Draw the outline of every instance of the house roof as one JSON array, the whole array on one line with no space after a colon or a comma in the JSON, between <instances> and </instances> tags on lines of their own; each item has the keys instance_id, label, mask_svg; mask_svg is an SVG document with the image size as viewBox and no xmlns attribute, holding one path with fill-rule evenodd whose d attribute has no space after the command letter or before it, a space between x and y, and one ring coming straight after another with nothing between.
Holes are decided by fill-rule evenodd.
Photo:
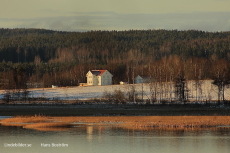
<instances>
[{"instance_id":1,"label":"house roof","mask_svg":"<svg viewBox=\"0 0 230 153\"><path fill-rule=\"evenodd\" d=\"M92 74L97 76L101 76L106 70L91 70L91 72Z\"/></svg>"}]
</instances>

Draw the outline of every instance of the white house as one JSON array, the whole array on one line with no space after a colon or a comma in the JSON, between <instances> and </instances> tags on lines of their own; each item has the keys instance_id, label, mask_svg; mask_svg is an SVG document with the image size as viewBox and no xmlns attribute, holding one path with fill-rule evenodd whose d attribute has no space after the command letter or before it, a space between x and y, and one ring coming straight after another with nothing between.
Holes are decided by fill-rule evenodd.
<instances>
[{"instance_id":1,"label":"white house","mask_svg":"<svg viewBox=\"0 0 230 153\"><path fill-rule=\"evenodd\" d=\"M149 77L145 76L141 76L139 75L137 76L136 76L134 80L135 80L135 84L144 83L149 83L150 82Z\"/></svg>"},{"instance_id":2,"label":"white house","mask_svg":"<svg viewBox=\"0 0 230 153\"><path fill-rule=\"evenodd\" d=\"M111 85L112 83L112 79L113 75L107 70L91 70L86 74L87 80L87 84L90 85Z\"/></svg>"}]
</instances>

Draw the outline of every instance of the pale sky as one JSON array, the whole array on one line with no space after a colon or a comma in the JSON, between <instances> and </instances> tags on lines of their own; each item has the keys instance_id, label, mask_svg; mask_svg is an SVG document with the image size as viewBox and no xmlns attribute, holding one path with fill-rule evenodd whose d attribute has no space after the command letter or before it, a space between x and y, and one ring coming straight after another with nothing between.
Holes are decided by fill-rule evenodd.
<instances>
[{"instance_id":1,"label":"pale sky","mask_svg":"<svg viewBox=\"0 0 230 153\"><path fill-rule=\"evenodd\" d=\"M191 29L207 31L230 31L230 0L154 0L0 0L0 28L40 28L65 31L77 31L100 30L119 30L142 29L169 29L187 30Z\"/></svg>"}]
</instances>

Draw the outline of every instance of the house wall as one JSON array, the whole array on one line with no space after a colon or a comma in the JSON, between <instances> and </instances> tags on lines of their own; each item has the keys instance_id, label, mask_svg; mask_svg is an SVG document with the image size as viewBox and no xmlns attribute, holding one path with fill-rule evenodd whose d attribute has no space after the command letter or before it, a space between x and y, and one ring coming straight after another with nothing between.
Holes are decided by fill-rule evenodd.
<instances>
[{"instance_id":1,"label":"house wall","mask_svg":"<svg viewBox=\"0 0 230 153\"><path fill-rule=\"evenodd\" d=\"M139 76L138 75L135 79L135 84L143 83L143 78Z\"/></svg>"},{"instance_id":2,"label":"house wall","mask_svg":"<svg viewBox=\"0 0 230 153\"><path fill-rule=\"evenodd\" d=\"M112 83L112 75L108 72L107 71L104 73L103 74L101 77L101 84L99 85L111 85Z\"/></svg>"},{"instance_id":3,"label":"house wall","mask_svg":"<svg viewBox=\"0 0 230 153\"><path fill-rule=\"evenodd\" d=\"M87 74L87 84L90 85L111 85L112 83L112 75L107 71L105 72L100 76L96 76L89 72Z\"/></svg>"},{"instance_id":4,"label":"house wall","mask_svg":"<svg viewBox=\"0 0 230 153\"><path fill-rule=\"evenodd\" d=\"M93 78L92 80L92 75L87 75L87 83L88 85L92 85L93 81L92 83Z\"/></svg>"},{"instance_id":5,"label":"house wall","mask_svg":"<svg viewBox=\"0 0 230 153\"><path fill-rule=\"evenodd\" d=\"M102 82L98 79L99 78L91 73L88 73L87 76L87 84L90 86L97 86L99 82Z\"/></svg>"},{"instance_id":6,"label":"house wall","mask_svg":"<svg viewBox=\"0 0 230 153\"><path fill-rule=\"evenodd\" d=\"M138 75L139 76L135 77L135 84L144 83L149 83L150 81L148 77L142 77Z\"/></svg>"},{"instance_id":7,"label":"house wall","mask_svg":"<svg viewBox=\"0 0 230 153\"><path fill-rule=\"evenodd\" d=\"M93 85L98 85L98 80L97 76L93 76Z\"/></svg>"},{"instance_id":8,"label":"house wall","mask_svg":"<svg viewBox=\"0 0 230 153\"><path fill-rule=\"evenodd\" d=\"M143 83L143 79L136 79L135 82L135 84Z\"/></svg>"},{"instance_id":9,"label":"house wall","mask_svg":"<svg viewBox=\"0 0 230 153\"><path fill-rule=\"evenodd\" d=\"M97 76L95 76L91 73L88 73L87 76L87 84L90 85L98 85L98 83Z\"/></svg>"},{"instance_id":10,"label":"house wall","mask_svg":"<svg viewBox=\"0 0 230 153\"><path fill-rule=\"evenodd\" d=\"M92 75L92 76L90 80L92 85L98 85L98 81L97 76Z\"/></svg>"},{"instance_id":11,"label":"house wall","mask_svg":"<svg viewBox=\"0 0 230 153\"><path fill-rule=\"evenodd\" d=\"M102 85L102 80L101 76L99 76L97 77L98 81L98 85Z\"/></svg>"}]
</instances>

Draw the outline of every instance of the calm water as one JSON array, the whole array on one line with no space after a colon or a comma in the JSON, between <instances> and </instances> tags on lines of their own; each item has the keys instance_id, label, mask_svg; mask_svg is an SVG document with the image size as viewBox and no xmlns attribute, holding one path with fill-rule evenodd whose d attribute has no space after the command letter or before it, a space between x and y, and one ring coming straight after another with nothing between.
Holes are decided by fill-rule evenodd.
<instances>
[{"instance_id":1,"label":"calm water","mask_svg":"<svg viewBox=\"0 0 230 153\"><path fill-rule=\"evenodd\" d=\"M126 129L109 126L99 126L95 125L85 125L68 129L51 129L48 132L47 129L39 129L44 131L28 129L24 129L20 127L10 127L0 126L0 153L145 153L188 153L230 153L230 129L228 128L193 130L171 130L149 129L140 130ZM22 147L23 144L27 147ZM12 146L16 144L16 146Z\"/></svg>"}]
</instances>

